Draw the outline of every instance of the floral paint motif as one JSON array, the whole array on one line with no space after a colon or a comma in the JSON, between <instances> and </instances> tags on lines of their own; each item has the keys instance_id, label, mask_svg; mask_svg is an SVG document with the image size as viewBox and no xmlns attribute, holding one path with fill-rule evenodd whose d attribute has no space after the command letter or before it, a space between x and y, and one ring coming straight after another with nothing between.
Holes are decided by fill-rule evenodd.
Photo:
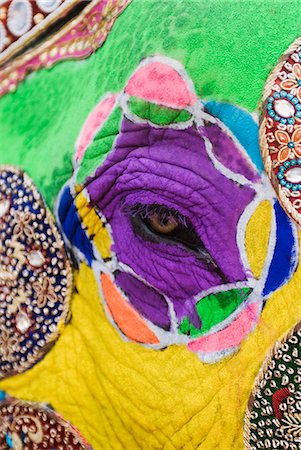
<instances>
[{"instance_id":1,"label":"floral paint motif","mask_svg":"<svg viewBox=\"0 0 301 450\"><path fill-rule=\"evenodd\" d=\"M173 344L184 344L205 362L214 362L238 349L243 339L256 325L265 301L269 295L290 278L296 267L298 249L295 228L278 204L269 183L253 163L243 145L252 153L257 152L258 128L249 114L233 106L214 102L204 104L195 94L193 83L179 62L160 56L145 59L130 78L121 94L106 94L87 119L76 145L73 177L62 190L57 203L57 217L68 244L80 262L84 261L93 268L108 317L126 339L157 349ZM245 239L248 223L260 204L268 201L273 211L266 259L263 269L256 275L252 272L246 252ZM283 246L287 254L288 265L279 264ZM245 126L253 137L250 142L245 140Z\"/></svg>"},{"instance_id":2,"label":"floral paint motif","mask_svg":"<svg viewBox=\"0 0 301 450\"><path fill-rule=\"evenodd\" d=\"M260 141L261 151L266 171L279 198L281 203L289 215L300 225L301 223L301 171L294 170L294 176L292 181L286 179L281 170L282 165L293 165L296 158L297 164L301 164L301 42L298 38L287 51L271 74L267 81L264 93L260 132Z\"/></svg>"},{"instance_id":3,"label":"floral paint motif","mask_svg":"<svg viewBox=\"0 0 301 450\"><path fill-rule=\"evenodd\" d=\"M67 319L72 286L71 268L61 239L51 217L40 195L28 177L20 170L12 167L0 166L0 234L1 238L0 255L0 379L21 372L30 367L38 361L50 347L58 336L59 330Z\"/></svg>"},{"instance_id":4,"label":"floral paint motif","mask_svg":"<svg viewBox=\"0 0 301 450\"><path fill-rule=\"evenodd\" d=\"M91 448L75 427L65 420L51 409L45 405L17 400L17 399L8 396L2 391L0 391L0 448L4 450L14 449L15 450L40 450L44 449L79 450L91 450Z\"/></svg>"},{"instance_id":5,"label":"floral paint motif","mask_svg":"<svg viewBox=\"0 0 301 450\"><path fill-rule=\"evenodd\" d=\"M245 418L245 433L244 437L246 449L253 450L270 448L279 449L299 450L301 441L301 391L300 389L301 377L300 369L301 365L301 357L300 350L301 338L300 323L285 336L274 344L273 348L266 358L259 373L250 397Z\"/></svg>"}]
</instances>

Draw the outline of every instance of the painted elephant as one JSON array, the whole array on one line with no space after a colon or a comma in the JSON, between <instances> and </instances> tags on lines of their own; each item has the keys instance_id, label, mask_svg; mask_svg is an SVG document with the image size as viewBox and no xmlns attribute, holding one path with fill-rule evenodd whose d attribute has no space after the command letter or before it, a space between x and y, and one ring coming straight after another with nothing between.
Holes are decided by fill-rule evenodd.
<instances>
[{"instance_id":1,"label":"painted elephant","mask_svg":"<svg viewBox=\"0 0 301 450\"><path fill-rule=\"evenodd\" d=\"M289 278L295 269L298 253L295 230L276 201L268 180L260 174L243 145L256 147L256 138L245 143L241 141L241 127L248 127L251 132L257 128L252 118L245 112L229 105L213 102L205 104L196 96L192 80L177 61L158 55L144 60L130 78L122 92L105 96L88 117L77 142L73 175L58 197L57 217L67 241L79 261L85 261L93 268L109 318L126 338L156 349L172 344L185 344L207 362L213 362L233 352L244 338L256 325L266 298ZM245 246L245 236L249 220L261 202L266 200L274 206L274 217L265 262L260 274L255 275L250 266ZM277 266L285 238L288 263L280 274Z\"/></svg>"}]
</instances>

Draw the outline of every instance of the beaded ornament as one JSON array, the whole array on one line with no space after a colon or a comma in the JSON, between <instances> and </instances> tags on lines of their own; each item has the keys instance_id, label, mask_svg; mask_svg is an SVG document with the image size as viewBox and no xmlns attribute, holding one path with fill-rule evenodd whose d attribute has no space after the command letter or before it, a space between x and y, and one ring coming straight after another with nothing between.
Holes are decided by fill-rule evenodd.
<instances>
[{"instance_id":1,"label":"beaded ornament","mask_svg":"<svg viewBox=\"0 0 301 450\"><path fill-rule=\"evenodd\" d=\"M301 356L300 352L301 336L301 325L300 323L282 338L277 341L265 360L261 368L250 397L245 418L245 431L244 436L246 450L270 449L299 450L301 443Z\"/></svg>"},{"instance_id":2,"label":"beaded ornament","mask_svg":"<svg viewBox=\"0 0 301 450\"><path fill-rule=\"evenodd\" d=\"M11 449L18 450L91 450L91 446L86 441L75 427L55 412L47 405L19 400L8 396L2 391L0 391L0 449L7 450Z\"/></svg>"},{"instance_id":3,"label":"beaded ornament","mask_svg":"<svg viewBox=\"0 0 301 450\"><path fill-rule=\"evenodd\" d=\"M22 170L12 167L0 166L0 330L0 379L24 371L41 359L57 338L62 328L68 319L69 304L72 290L72 274L71 269L64 246L53 219L44 202L30 178Z\"/></svg>"},{"instance_id":4,"label":"beaded ornament","mask_svg":"<svg viewBox=\"0 0 301 450\"><path fill-rule=\"evenodd\" d=\"M261 152L266 171L269 177L282 205L288 214L300 225L301 221L301 41L299 37L291 46L283 56L269 77L264 90L260 132L260 140Z\"/></svg>"}]
</instances>

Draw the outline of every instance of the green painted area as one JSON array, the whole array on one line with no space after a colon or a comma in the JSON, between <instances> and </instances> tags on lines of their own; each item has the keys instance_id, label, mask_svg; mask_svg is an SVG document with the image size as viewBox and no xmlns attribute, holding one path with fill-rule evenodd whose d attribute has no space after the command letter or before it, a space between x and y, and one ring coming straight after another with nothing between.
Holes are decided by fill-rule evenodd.
<instances>
[{"instance_id":1,"label":"green painted area","mask_svg":"<svg viewBox=\"0 0 301 450\"><path fill-rule=\"evenodd\" d=\"M138 98L132 97L128 104L130 110L137 116L143 119L149 120L152 123L159 125L169 125L173 123L187 122L191 118L191 114L185 110L178 110L161 106L153 103L150 103Z\"/></svg>"},{"instance_id":2,"label":"green painted area","mask_svg":"<svg viewBox=\"0 0 301 450\"><path fill-rule=\"evenodd\" d=\"M252 111L258 106L266 78L282 53L301 33L301 4L299 0L284 1L280 0L134 0L117 20L104 46L85 61L65 61L50 69L44 69L29 76L18 88L16 92L5 95L0 101L0 162L19 165L26 170L38 186L51 207L60 188L71 174L71 161L74 151L74 145L82 125L90 111L105 93L120 91L143 57L155 54L161 54L180 60L195 83L196 91L202 98L233 102Z\"/></svg>"},{"instance_id":3,"label":"green painted area","mask_svg":"<svg viewBox=\"0 0 301 450\"><path fill-rule=\"evenodd\" d=\"M118 107L113 110L101 129L99 130L90 146L87 149L81 162L81 165L77 175L77 183L83 183L88 175L93 175L94 172L104 159L107 154L111 149L114 141L119 131L119 126L121 121L122 113L121 109Z\"/></svg>"},{"instance_id":4,"label":"green painted area","mask_svg":"<svg viewBox=\"0 0 301 450\"><path fill-rule=\"evenodd\" d=\"M209 331L212 327L226 319L231 314L236 310L238 306L244 302L252 291L250 288L243 288L241 289L234 289L227 291L208 295L197 302L196 306L196 310L199 317L201 319L202 325L200 329L196 328L190 321L188 317L185 317L181 323L179 329L180 333L193 337L197 337Z\"/></svg>"}]
</instances>

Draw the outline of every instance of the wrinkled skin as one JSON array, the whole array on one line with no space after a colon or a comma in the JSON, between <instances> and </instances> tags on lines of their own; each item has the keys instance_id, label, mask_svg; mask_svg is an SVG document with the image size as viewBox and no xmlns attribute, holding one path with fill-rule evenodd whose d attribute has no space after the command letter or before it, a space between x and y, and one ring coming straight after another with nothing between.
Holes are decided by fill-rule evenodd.
<instances>
[{"instance_id":1,"label":"wrinkled skin","mask_svg":"<svg viewBox=\"0 0 301 450\"><path fill-rule=\"evenodd\" d=\"M256 179L256 175L241 155L230 138L216 125L209 125L198 131L194 126L184 130L166 129L156 129L147 124L135 124L124 118L114 148L93 178L89 178L86 185L92 203L105 216L112 228L113 245L112 249L116 254L118 261L127 265L149 285L127 273L121 272L115 273L116 283L126 294L133 306L145 317L166 330L171 327L166 297L170 299L179 322L187 315L196 327L201 327L201 321L195 311L195 304L202 292L210 288L248 280L236 241L237 223L244 210L256 194L250 186L241 186L226 177L215 168L206 151L203 136L209 137L216 155L221 159L227 157L225 163L233 170L237 169L252 181ZM176 210L190 222L211 262L199 256L193 251L177 242L172 242L157 238L151 233L134 225L131 212L136 205L151 205L157 204Z\"/></svg>"}]
</instances>

